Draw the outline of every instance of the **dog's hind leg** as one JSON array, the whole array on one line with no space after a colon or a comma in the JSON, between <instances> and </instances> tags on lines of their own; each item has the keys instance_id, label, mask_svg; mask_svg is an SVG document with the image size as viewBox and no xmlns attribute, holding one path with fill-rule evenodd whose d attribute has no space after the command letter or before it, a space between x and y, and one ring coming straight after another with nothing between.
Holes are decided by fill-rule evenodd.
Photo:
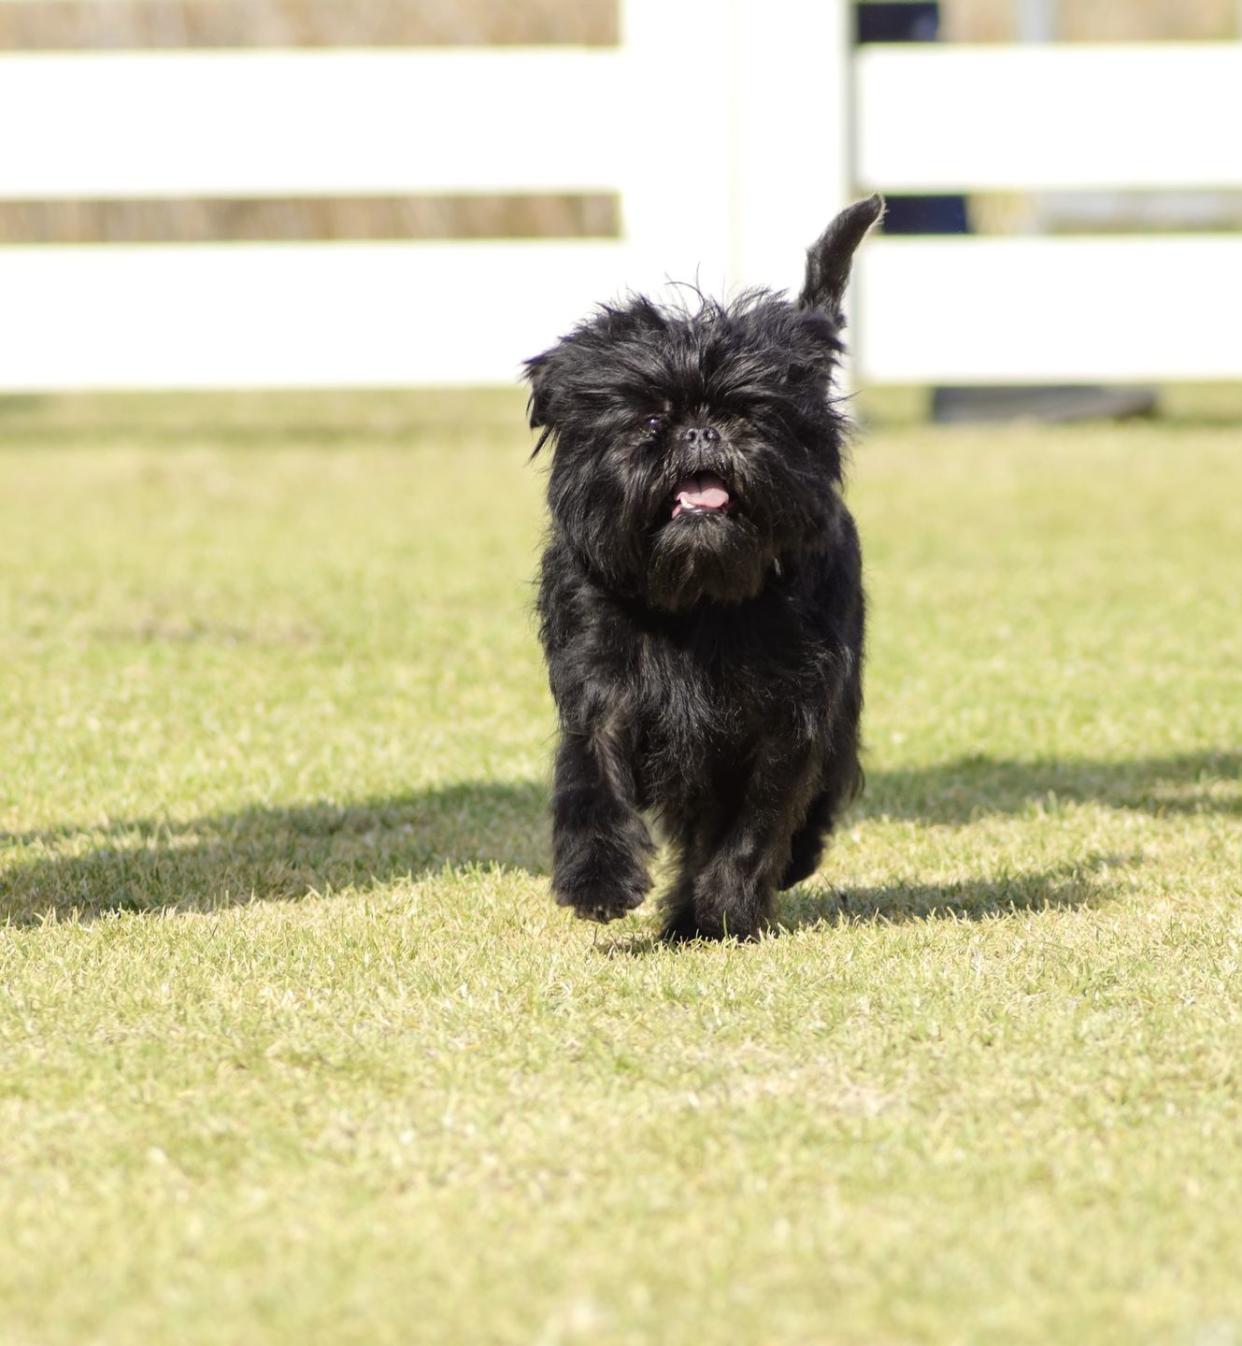
<instances>
[{"instance_id":1,"label":"dog's hind leg","mask_svg":"<svg viewBox=\"0 0 1242 1346\"><path fill-rule=\"evenodd\" d=\"M789 868L793 838L805 818L819 783L817 755L809 745L796 746L778 735L763 743L751 766L735 814L693 881L693 933L704 938L753 938L768 920L776 885ZM681 912L680 925L688 925L688 913Z\"/></svg>"},{"instance_id":2,"label":"dog's hind leg","mask_svg":"<svg viewBox=\"0 0 1242 1346\"><path fill-rule=\"evenodd\" d=\"M822 790L812 801L806 817L792 839L789 860L777 886L782 891L789 889L812 875L818 867L833 821L836 800L827 792Z\"/></svg>"},{"instance_id":3,"label":"dog's hind leg","mask_svg":"<svg viewBox=\"0 0 1242 1346\"><path fill-rule=\"evenodd\" d=\"M792 838L789 860L777 888L783 891L789 889L812 875L818 867L825 846L839 814L862 790L862 770L857 760L856 749L852 740L829 766L825 783L812 800L804 820Z\"/></svg>"},{"instance_id":4,"label":"dog's hind leg","mask_svg":"<svg viewBox=\"0 0 1242 1346\"><path fill-rule=\"evenodd\" d=\"M698 931L695 909L696 879L712 853L706 826L701 819L697 824L688 823L677 829L673 837L679 855L678 876L673 885L661 899L662 916L662 938L673 943L696 938Z\"/></svg>"},{"instance_id":5,"label":"dog's hind leg","mask_svg":"<svg viewBox=\"0 0 1242 1346\"><path fill-rule=\"evenodd\" d=\"M671 942L681 942L695 938L699 934L695 915L694 884L694 874L682 873L662 900L661 904L663 913L661 935L664 940Z\"/></svg>"},{"instance_id":6,"label":"dog's hind leg","mask_svg":"<svg viewBox=\"0 0 1242 1346\"><path fill-rule=\"evenodd\" d=\"M819 787L792 839L789 861L777 887L783 891L810 877L817 868L826 843L839 815L862 792L864 776L859 757L858 725L862 701L859 673L859 659L856 655L850 659L851 675L847 678L831 729Z\"/></svg>"},{"instance_id":7,"label":"dog's hind leg","mask_svg":"<svg viewBox=\"0 0 1242 1346\"><path fill-rule=\"evenodd\" d=\"M607 722L588 733L563 732L554 768L552 890L558 903L572 908L582 918L603 922L614 920L641 904L651 885L647 862L654 848L649 832L636 807L633 773L621 733Z\"/></svg>"}]
</instances>

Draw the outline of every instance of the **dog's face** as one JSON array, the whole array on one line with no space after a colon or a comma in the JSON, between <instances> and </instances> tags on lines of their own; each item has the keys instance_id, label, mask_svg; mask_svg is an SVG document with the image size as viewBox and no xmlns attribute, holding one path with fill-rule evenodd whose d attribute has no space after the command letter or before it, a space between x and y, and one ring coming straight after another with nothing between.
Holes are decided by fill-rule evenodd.
<instances>
[{"instance_id":1,"label":"dog's face","mask_svg":"<svg viewBox=\"0 0 1242 1346\"><path fill-rule=\"evenodd\" d=\"M841 303L852 253L882 208L875 198L844 211L809 253L806 284L797 304L762 291L725 306L706 299L683 309L662 308L643 298L600 310L549 351L528 362L531 423L555 443L548 500L554 521L603 585L665 611L683 611L702 601L735 602L755 596L781 562L825 544L835 510L841 467L842 419L831 404L831 378L840 351Z\"/></svg>"}]
</instances>

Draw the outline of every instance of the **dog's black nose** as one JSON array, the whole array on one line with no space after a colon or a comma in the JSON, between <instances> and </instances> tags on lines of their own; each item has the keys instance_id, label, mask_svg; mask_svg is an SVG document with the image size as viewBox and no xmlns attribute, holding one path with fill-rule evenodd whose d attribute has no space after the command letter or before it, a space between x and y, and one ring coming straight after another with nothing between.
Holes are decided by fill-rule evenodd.
<instances>
[{"instance_id":1,"label":"dog's black nose","mask_svg":"<svg viewBox=\"0 0 1242 1346\"><path fill-rule=\"evenodd\" d=\"M680 437L687 446L712 446L719 442L720 438L719 432L713 427L709 425L692 425L682 429Z\"/></svg>"}]
</instances>

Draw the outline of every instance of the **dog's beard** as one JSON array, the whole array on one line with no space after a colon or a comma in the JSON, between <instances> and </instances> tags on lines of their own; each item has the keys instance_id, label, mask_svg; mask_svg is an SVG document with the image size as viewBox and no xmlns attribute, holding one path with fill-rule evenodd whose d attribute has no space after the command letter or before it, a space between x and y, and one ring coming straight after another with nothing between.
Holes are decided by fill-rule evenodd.
<instances>
[{"instance_id":1,"label":"dog's beard","mask_svg":"<svg viewBox=\"0 0 1242 1346\"><path fill-rule=\"evenodd\" d=\"M580 544L597 575L616 592L630 594L655 610L682 614L701 604L738 604L757 597L778 572L778 562L822 543L827 482L792 469L793 452L779 449L763 438L740 439L710 455L676 456L661 462L649 460L639 465L623 454L565 461L564 476L553 491L554 510Z\"/></svg>"},{"instance_id":2,"label":"dog's beard","mask_svg":"<svg viewBox=\"0 0 1242 1346\"><path fill-rule=\"evenodd\" d=\"M653 607L672 612L684 611L701 602L737 603L756 596L762 589L776 558L757 527L743 516L718 513L704 513L674 518L656 531L649 556L646 574L647 599Z\"/></svg>"},{"instance_id":3,"label":"dog's beard","mask_svg":"<svg viewBox=\"0 0 1242 1346\"><path fill-rule=\"evenodd\" d=\"M555 448L548 497L555 527L600 587L626 600L677 613L704 603L734 604L758 597L776 576L794 578L801 554L826 548L837 510L844 422L831 400L832 370L841 348L837 305L859 220L873 220L880 206L874 201L826 234L804 294L795 306L759 290L726 307L705 299L698 310L662 309L642 297L620 307L607 306L526 367L531 383L530 421Z\"/></svg>"},{"instance_id":4,"label":"dog's beard","mask_svg":"<svg viewBox=\"0 0 1242 1346\"><path fill-rule=\"evenodd\" d=\"M548 495L554 518L604 588L658 611L686 614L700 604L735 605L757 598L788 563L794 567L801 552L822 548L832 514L833 480L806 447L803 438L785 432L783 421L797 426L796 408L789 408L769 426L735 425L709 448L627 441L605 424L586 422L561 438ZM640 419L632 411L624 421Z\"/></svg>"}]
</instances>

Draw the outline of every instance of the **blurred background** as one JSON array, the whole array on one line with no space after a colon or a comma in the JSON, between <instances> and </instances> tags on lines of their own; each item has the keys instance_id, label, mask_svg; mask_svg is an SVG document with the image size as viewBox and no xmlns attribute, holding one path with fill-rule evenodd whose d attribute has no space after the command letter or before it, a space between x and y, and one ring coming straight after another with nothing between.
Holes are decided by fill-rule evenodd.
<instances>
[{"instance_id":1,"label":"blurred background","mask_svg":"<svg viewBox=\"0 0 1242 1346\"><path fill-rule=\"evenodd\" d=\"M627 288L694 276L710 291L756 283L792 285L804 245L851 194L880 189L889 197L888 241L868 249L857 285L854 382L865 388L939 389L926 402L942 420L1030 414L1052 418L1151 411L1163 383L1242 381L1242 341L1223 315L1239 295L1242 266L1242 2L1238 0L896 0L705 4L604 0L0 0L0 281L9 317L0 333L0 391L140 388L503 385L589 303ZM1179 277L1153 322L1149 276ZM687 70L710 71L710 105ZM1047 300L1072 296L1073 322ZM480 291L492 301L487 323L477 321Z\"/></svg>"}]
</instances>

